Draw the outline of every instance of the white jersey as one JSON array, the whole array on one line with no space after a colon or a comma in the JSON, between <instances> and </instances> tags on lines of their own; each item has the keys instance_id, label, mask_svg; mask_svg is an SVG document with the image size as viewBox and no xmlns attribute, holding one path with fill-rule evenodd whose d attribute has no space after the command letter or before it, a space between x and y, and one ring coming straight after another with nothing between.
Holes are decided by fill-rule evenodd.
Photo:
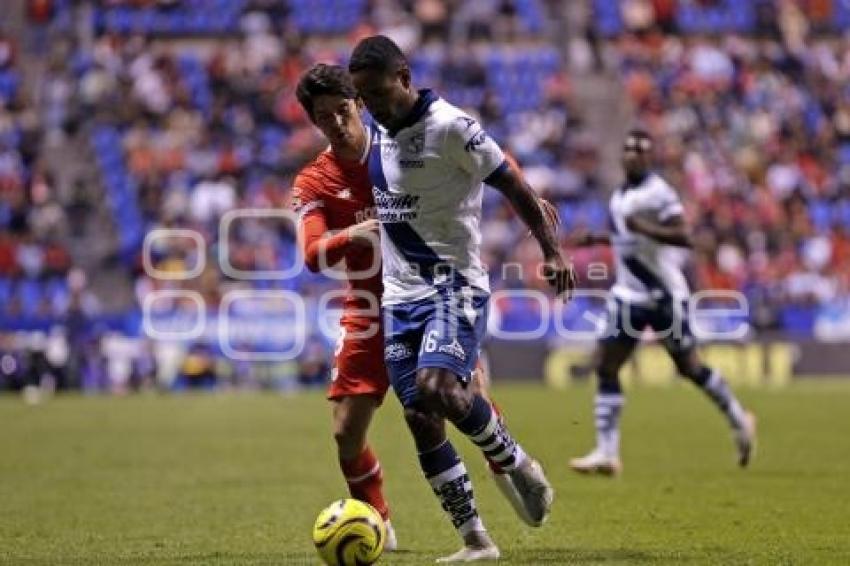
<instances>
[{"instance_id":1,"label":"white jersey","mask_svg":"<svg viewBox=\"0 0 850 566\"><path fill-rule=\"evenodd\" d=\"M507 164L502 150L484 131L478 122L459 109L438 97L429 90L423 90L414 108L397 131L390 131L377 124L372 124L369 169L381 232L383 271L383 304L390 305L426 298L437 292L436 286L452 282L459 287L472 287L489 293L488 274L480 259L480 227L483 180Z\"/></svg>"},{"instance_id":2,"label":"white jersey","mask_svg":"<svg viewBox=\"0 0 850 566\"><path fill-rule=\"evenodd\" d=\"M662 222L683 212L681 200L675 190L657 174L650 173L639 185L616 189L610 200L610 214L612 225L611 240L616 261L616 282L612 290L614 296L625 302L635 304L648 304L664 298L671 298L676 302L686 301L689 296L689 288L682 269L687 256L684 248L664 244L640 234L633 233L625 226L629 215L647 213Z\"/></svg>"}]
</instances>

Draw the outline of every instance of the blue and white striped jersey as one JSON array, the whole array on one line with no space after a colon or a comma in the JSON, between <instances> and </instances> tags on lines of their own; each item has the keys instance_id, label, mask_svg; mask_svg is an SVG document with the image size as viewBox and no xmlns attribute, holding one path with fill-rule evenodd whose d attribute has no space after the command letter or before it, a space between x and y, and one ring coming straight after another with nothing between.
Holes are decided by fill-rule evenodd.
<instances>
[{"instance_id":1,"label":"blue and white striped jersey","mask_svg":"<svg viewBox=\"0 0 850 566\"><path fill-rule=\"evenodd\" d=\"M502 167L508 167L503 152L476 120L428 90L422 90L412 111L398 130L390 131L376 123L371 126L371 146L368 163L378 217L381 225L383 272L383 303L389 305L422 299L435 294L438 286L474 287L489 293L488 274L480 259L480 228L483 181Z\"/></svg>"}]
</instances>

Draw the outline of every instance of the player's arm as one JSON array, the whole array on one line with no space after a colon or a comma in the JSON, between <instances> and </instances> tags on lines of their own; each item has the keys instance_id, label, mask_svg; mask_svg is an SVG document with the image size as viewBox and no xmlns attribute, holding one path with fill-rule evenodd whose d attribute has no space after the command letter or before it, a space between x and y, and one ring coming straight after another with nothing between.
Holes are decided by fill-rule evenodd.
<instances>
[{"instance_id":1,"label":"player's arm","mask_svg":"<svg viewBox=\"0 0 850 566\"><path fill-rule=\"evenodd\" d=\"M341 261L353 247L371 247L378 230L377 220L368 220L334 233L328 227L325 206L316 188L303 180L296 179L296 185L294 189L293 208L299 215L299 246L307 268L313 272L319 272L321 268L334 265Z\"/></svg>"},{"instance_id":2,"label":"player's arm","mask_svg":"<svg viewBox=\"0 0 850 566\"><path fill-rule=\"evenodd\" d=\"M372 247L378 228L378 220L372 219L356 224L335 233L329 231L324 214L317 211L313 211L302 218L299 229L299 240L303 257L306 265L311 272L318 272L323 267L331 266L341 261L353 247Z\"/></svg>"},{"instance_id":3,"label":"player's arm","mask_svg":"<svg viewBox=\"0 0 850 566\"><path fill-rule=\"evenodd\" d=\"M554 288L557 296L568 293L575 287L576 277L571 262L563 257L555 235L555 226L547 221L547 209L516 168L512 167L499 146L486 133L477 121L467 116L459 116L448 124L445 131L445 145L446 155L464 170L498 190L503 194L540 244L544 257L546 277Z\"/></svg>"},{"instance_id":4,"label":"player's arm","mask_svg":"<svg viewBox=\"0 0 850 566\"><path fill-rule=\"evenodd\" d=\"M650 218L645 215L637 214L632 214L626 218L626 226L630 231L641 234L661 243L675 246L686 247L692 247L693 244L689 229L682 215L678 215L672 216L663 222Z\"/></svg>"},{"instance_id":5,"label":"player's arm","mask_svg":"<svg viewBox=\"0 0 850 566\"><path fill-rule=\"evenodd\" d=\"M511 204L515 211L529 229L539 244L546 264L547 277L558 295L572 291L576 284L576 276L571 262L563 256L556 235L556 225L551 219L551 215L547 213L547 207L522 177L513 167L503 166L498 168L485 180L487 184L500 191Z\"/></svg>"}]
</instances>

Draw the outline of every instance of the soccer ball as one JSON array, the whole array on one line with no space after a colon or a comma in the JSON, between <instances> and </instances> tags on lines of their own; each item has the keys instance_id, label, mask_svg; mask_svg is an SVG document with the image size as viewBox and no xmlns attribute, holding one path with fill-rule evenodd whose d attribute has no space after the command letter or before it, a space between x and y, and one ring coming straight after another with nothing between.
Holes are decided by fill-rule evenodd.
<instances>
[{"instance_id":1,"label":"soccer ball","mask_svg":"<svg viewBox=\"0 0 850 566\"><path fill-rule=\"evenodd\" d=\"M329 566L355 566L374 564L382 554L386 537L386 527L379 513L367 503L353 499L343 499L334 502L320 512L313 528L313 541L322 560Z\"/></svg>"}]
</instances>

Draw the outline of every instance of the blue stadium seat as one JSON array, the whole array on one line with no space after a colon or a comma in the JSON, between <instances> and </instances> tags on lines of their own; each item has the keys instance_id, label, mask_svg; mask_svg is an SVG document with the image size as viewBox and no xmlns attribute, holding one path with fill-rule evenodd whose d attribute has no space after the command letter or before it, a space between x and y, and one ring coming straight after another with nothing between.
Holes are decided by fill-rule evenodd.
<instances>
[{"instance_id":1,"label":"blue stadium seat","mask_svg":"<svg viewBox=\"0 0 850 566\"><path fill-rule=\"evenodd\" d=\"M830 204L822 200L814 200L809 202L808 208L810 220L816 229L820 232L825 232L830 229L833 219L833 212Z\"/></svg>"},{"instance_id":2,"label":"blue stadium seat","mask_svg":"<svg viewBox=\"0 0 850 566\"><path fill-rule=\"evenodd\" d=\"M36 280L27 278L20 281L17 287L17 297L19 298L23 312L29 315L33 315L37 313L41 301L43 296L43 290L40 282Z\"/></svg>"}]
</instances>

